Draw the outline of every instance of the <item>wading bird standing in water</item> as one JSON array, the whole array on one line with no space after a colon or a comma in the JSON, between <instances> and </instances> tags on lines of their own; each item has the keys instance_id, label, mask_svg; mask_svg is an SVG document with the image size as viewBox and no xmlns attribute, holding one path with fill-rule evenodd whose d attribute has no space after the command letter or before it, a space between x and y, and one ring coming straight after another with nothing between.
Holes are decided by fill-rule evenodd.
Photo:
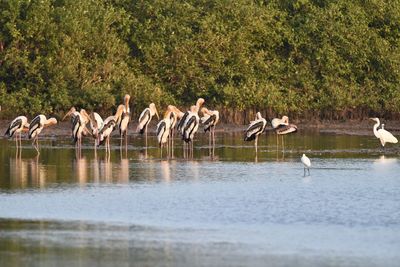
<instances>
[{"instance_id":1,"label":"wading bird standing in water","mask_svg":"<svg viewBox=\"0 0 400 267\"><path fill-rule=\"evenodd\" d=\"M190 110L185 113L182 118L179 122L177 127L181 134L182 135L182 139L186 144L190 145L189 149L191 153L191 156L193 156L193 144L194 136L198 129L200 120L198 113L201 107L205 101L203 98L199 98L196 102L196 105L192 106L191 106Z\"/></svg>"},{"instance_id":2,"label":"wading bird standing in water","mask_svg":"<svg viewBox=\"0 0 400 267\"><path fill-rule=\"evenodd\" d=\"M372 120L376 122L376 123L373 127L373 131L376 138L380 139L381 144L383 148L385 147L385 143L396 143L398 142L397 138L392 135L391 133L384 129L384 125L383 123L381 129L376 129L378 128L380 124L380 120L377 118L369 118Z\"/></svg>"},{"instance_id":3,"label":"wading bird standing in water","mask_svg":"<svg viewBox=\"0 0 400 267\"><path fill-rule=\"evenodd\" d=\"M311 162L309 158L304 154L303 154L301 158L301 162L303 163L304 167L304 176L306 176L306 168L308 171L308 175L310 175L310 169L309 169L311 166Z\"/></svg>"},{"instance_id":4,"label":"wading bird standing in water","mask_svg":"<svg viewBox=\"0 0 400 267\"><path fill-rule=\"evenodd\" d=\"M210 131L209 132L210 136L209 137L209 143L211 147L211 142L214 147L215 143L215 127L216 125L219 121L219 112L216 110L208 110L207 108L203 107L201 110L203 116L201 119L202 124L204 124L204 132Z\"/></svg>"},{"instance_id":5,"label":"wading bird standing in water","mask_svg":"<svg viewBox=\"0 0 400 267\"><path fill-rule=\"evenodd\" d=\"M169 148L168 139L170 134L171 120L172 107L168 107L168 108L163 118L157 125L157 132L156 130L158 143L161 149L161 158L162 156L162 149L165 144L167 144L167 155L169 155Z\"/></svg>"},{"instance_id":6,"label":"wading bird standing in water","mask_svg":"<svg viewBox=\"0 0 400 267\"><path fill-rule=\"evenodd\" d=\"M27 117L23 116L18 116L12 121L6 131L5 136L9 138L12 138L15 134L16 149L17 147L17 149L21 147L21 132L29 129L29 125Z\"/></svg>"},{"instance_id":7,"label":"wading bird standing in water","mask_svg":"<svg viewBox=\"0 0 400 267\"><path fill-rule=\"evenodd\" d=\"M187 144L191 144L189 148L191 156L193 156L193 144L194 136L198 129L200 120L198 113L202 104L205 102L203 98L199 98L194 106L191 106L190 110L187 115L182 129L182 138Z\"/></svg>"},{"instance_id":8,"label":"wading bird standing in water","mask_svg":"<svg viewBox=\"0 0 400 267\"><path fill-rule=\"evenodd\" d=\"M174 143L175 127L177 124L178 120L181 120L184 115L184 113L174 106L173 105L169 105L167 109L171 111L170 116L170 131L168 139L169 139L169 142L171 154L172 158L174 155Z\"/></svg>"},{"instance_id":9,"label":"wading bird standing in water","mask_svg":"<svg viewBox=\"0 0 400 267\"><path fill-rule=\"evenodd\" d=\"M147 147L147 128L153 116L156 115L158 120L159 118L159 116L156 107L154 103L151 103L148 108L144 109L139 118L139 124L137 127L137 131L141 134L145 133L146 145Z\"/></svg>"},{"instance_id":10,"label":"wading bird standing in water","mask_svg":"<svg viewBox=\"0 0 400 267\"><path fill-rule=\"evenodd\" d=\"M244 141L250 141L255 140L255 148L257 154L258 142L258 136L262 133L264 132L267 122L266 121L262 116L260 112L257 112L256 117L256 119L250 123L250 124L246 130L245 133Z\"/></svg>"},{"instance_id":11,"label":"wading bird standing in water","mask_svg":"<svg viewBox=\"0 0 400 267\"><path fill-rule=\"evenodd\" d=\"M124 110L124 105L119 105L115 114L115 115L109 117L105 119L103 123L104 125L100 131L99 134L99 142L98 146L102 145L105 141L106 142L105 147L106 145L106 154L107 152L109 156L110 154L110 138L111 134L114 130L117 125L117 122L122 115L122 114Z\"/></svg>"},{"instance_id":12,"label":"wading bird standing in water","mask_svg":"<svg viewBox=\"0 0 400 267\"><path fill-rule=\"evenodd\" d=\"M82 136L85 130L86 131L87 131L86 124L90 122L91 118L90 117L84 109L81 109L78 113L74 107L72 107L69 111L63 118L63 121L66 117L71 116L72 120L72 136L73 142L78 150L79 151L81 150L82 140Z\"/></svg>"},{"instance_id":13,"label":"wading bird standing in water","mask_svg":"<svg viewBox=\"0 0 400 267\"><path fill-rule=\"evenodd\" d=\"M33 139L32 145L36 150L38 154L40 154L39 150L39 146L38 137L44 127L47 127L52 125L57 124L57 120L55 118L51 118L47 119L46 116L41 114L42 115L37 115L31 122L29 126L28 137L29 139Z\"/></svg>"},{"instance_id":14,"label":"wading bird standing in water","mask_svg":"<svg viewBox=\"0 0 400 267\"><path fill-rule=\"evenodd\" d=\"M281 119L277 118L272 119L271 124L277 135L277 147L278 145L278 135L281 135L282 137L282 147L284 150L284 142L283 135L289 134L290 133L297 132L297 126L293 124L289 124L289 119L287 116L283 116Z\"/></svg>"},{"instance_id":15,"label":"wading bird standing in water","mask_svg":"<svg viewBox=\"0 0 400 267\"><path fill-rule=\"evenodd\" d=\"M128 133L128 127L130 119L130 109L129 105L130 95L126 94L124 98L124 109L122 115L117 123L118 123L119 130L120 132L121 142L120 146L122 147L123 138L125 137L125 147L127 150L127 146L128 140L127 141Z\"/></svg>"},{"instance_id":16,"label":"wading bird standing in water","mask_svg":"<svg viewBox=\"0 0 400 267\"><path fill-rule=\"evenodd\" d=\"M93 137L95 141L94 146L96 152L96 148L99 142L98 140L99 138L99 133L102 129L104 125L104 121L103 120L99 114L95 112L92 112L90 115L90 126L92 137Z\"/></svg>"}]
</instances>

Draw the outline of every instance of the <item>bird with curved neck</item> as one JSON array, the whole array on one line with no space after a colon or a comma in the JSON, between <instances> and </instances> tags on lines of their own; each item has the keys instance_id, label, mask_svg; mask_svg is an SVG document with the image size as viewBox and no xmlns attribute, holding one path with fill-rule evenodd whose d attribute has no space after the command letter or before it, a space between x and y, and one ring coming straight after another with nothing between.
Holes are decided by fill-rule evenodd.
<instances>
[{"instance_id":1,"label":"bird with curved neck","mask_svg":"<svg viewBox=\"0 0 400 267\"><path fill-rule=\"evenodd\" d=\"M298 129L296 125L292 124L289 123L289 119L288 116L283 116L281 119L277 118L275 118L271 120L271 124L277 135L276 142L277 140L277 149L279 142L278 135L281 135L282 137L282 146L284 150L284 139L283 135L285 135L291 133L297 132Z\"/></svg>"},{"instance_id":2,"label":"bird with curved neck","mask_svg":"<svg viewBox=\"0 0 400 267\"><path fill-rule=\"evenodd\" d=\"M210 134L209 139L209 143L211 147L211 142L212 140L212 144L215 145L215 127L216 125L219 121L219 112L216 110L210 110L205 107L202 107L201 110L202 115L203 113L203 118L202 116L201 121L204 126L204 132L210 131L209 132Z\"/></svg>"},{"instance_id":3,"label":"bird with curved neck","mask_svg":"<svg viewBox=\"0 0 400 267\"><path fill-rule=\"evenodd\" d=\"M257 112L256 117L256 119L250 123L250 124L246 130L245 133L244 141L250 141L255 140L255 150L257 154L258 144L258 136L264 132L267 123L266 121L262 116L260 112Z\"/></svg>"},{"instance_id":4,"label":"bird with curved neck","mask_svg":"<svg viewBox=\"0 0 400 267\"><path fill-rule=\"evenodd\" d=\"M64 120L66 117L71 116L72 126L72 139L75 146L78 151L81 149L82 140L82 136L84 132L88 132L87 127L86 129L86 124L90 122L90 117L86 111L85 109L81 109L79 112L74 108L76 107L72 107L65 115L62 120Z\"/></svg>"},{"instance_id":5,"label":"bird with curved neck","mask_svg":"<svg viewBox=\"0 0 400 267\"><path fill-rule=\"evenodd\" d=\"M38 154L40 154L39 150L39 146L38 137L42 130L46 127L57 124L57 120L55 118L51 118L47 119L45 115L40 114L35 117L29 125L28 136L29 139L33 139L32 145L36 150Z\"/></svg>"},{"instance_id":6,"label":"bird with curved neck","mask_svg":"<svg viewBox=\"0 0 400 267\"><path fill-rule=\"evenodd\" d=\"M190 110L184 113L182 117L179 121L177 127L177 131L183 135L183 130L187 121L187 118L189 114ZM197 114L204 103L206 101L202 98L198 98L196 102L195 109L193 109L195 113L197 109ZM192 109L193 105L191 108Z\"/></svg>"},{"instance_id":7,"label":"bird with curved neck","mask_svg":"<svg viewBox=\"0 0 400 267\"><path fill-rule=\"evenodd\" d=\"M384 149L386 143L396 143L398 142L397 138L392 135L391 133L384 129L384 125L383 123L381 129L378 129L380 122L379 118L369 118L377 123L373 126L373 132L376 137L376 138L380 139L381 144Z\"/></svg>"},{"instance_id":8,"label":"bird with curved neck","mask_svg":"<svg viewBox=\"0 0 400 267\"><path fill-rule=\"evenodd\" d=\"M119 105L115 114L106 118L103 123L104 125L102 129L101 129L99 133L99 137L98 146L102 145L106 140L106 152L110 153L110 138L111 134L114 130L116 128L118 119L121 117L124 111L124 105Z\"/></svg>"},{"instance_id":9,"label":"bird with curved neck","mask_svg":"<svg viewBox=\"0 0 400 267\"><path fill-rule=\"evenodd\" d=\"M137 127L137 131L141 134L145 133L146 139L146 147L147 145L147 129L148 125L152 119L154 115L156 115L158 120L159 118L159 116L156 107L154 103L151 103L148 108L144 109L139 118L139 123Z\"/></svg>"},{"instance_id":10,"label":"bird with curved neck","mask_svg":"<svg viewBox=\"0 0 400 267\"><path fill-rule=\"evenodd\" d=\"M21 135L22 131L26 131L29 129L29 125L28 120L26 116L18 116L12 121L11 122L5 133L5 136L9 138L15 137L16 146L17 150L22 146Z\"/></svg>"}]
</instances>

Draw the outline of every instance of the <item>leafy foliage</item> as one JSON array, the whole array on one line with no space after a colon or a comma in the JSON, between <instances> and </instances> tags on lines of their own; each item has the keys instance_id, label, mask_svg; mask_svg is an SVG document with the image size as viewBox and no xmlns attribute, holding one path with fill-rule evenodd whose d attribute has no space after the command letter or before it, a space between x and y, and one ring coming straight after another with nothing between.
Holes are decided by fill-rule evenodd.
<instances>
[{"instance_id":1,"label":"leafy foliage","mask_svg":"<svg viewBox=\"0 0 400 267\"><path fill-rule=\"evenodd\" d=\"M10 113L58 113L73 105L101 111L109 110L127 93L131 94L136 113L152 102L162 106L172 103L184 106L192 105L198 97L204 97L209 105L238 110L268 109L276 113L306 114L312 112L314 116L326 117L333 113L337 117L347 117L364 113L399 114L400 107L400 1L290 0L251 1L207 0L194 1L152 0L95 0L18 0L12 1L0 0L0 103L5 111Z\"/></svg>"}]
</instances>

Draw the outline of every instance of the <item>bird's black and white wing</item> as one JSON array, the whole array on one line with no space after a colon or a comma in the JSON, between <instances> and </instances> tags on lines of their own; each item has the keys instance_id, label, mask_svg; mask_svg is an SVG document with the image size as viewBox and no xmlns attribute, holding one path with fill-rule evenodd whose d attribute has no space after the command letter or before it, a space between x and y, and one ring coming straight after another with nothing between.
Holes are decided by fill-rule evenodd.
<instances>
[{"instance_id":1,"label":"bird's black and white wing","mask_svg":"<svg viewBox=\"0 0 400 267\"><path fill-rule=\"evenodd\" d=\"M188 142L192 141L191 138L193 134L193 132L196 128L197 125L198 127L198 122L195 115L191 115L193 116L188 117L183 130L183 140L188 143Z\"/></svg>"},{"instance_id":2,"label":"bird's black and white wing","mask_svg":"<svg viewBox=\"0 0 400 267\"><path fill-rule=\"evenodd\" d=\"M40 115L39 115L35 117L30 124L30 125L28 133L28 138L31 139L35 137L36 136L36 132L38 128L42 127L42 124Z\"/></svg>"},{"instance_id":3,"label":"bird's black and white wing","mask_svg":"<svg viewBox=\"0 0 400 267\"><path fill-rule=\"evenodd\" d=\"M281 135L290 133L298 131L297 130L297 126L293 124L290 124L286 125L280 125L275 129L276 133Z\"/></svg>"},{"instance_id":4,"label":"bird's black and white wing","mask_svg":"<svg viewBox=\"0 0 400 267\"><path fill-rule=\"evenodd\" d=\"M139 124L137 128L140 134L143 134L145 129L147 125L150 121L151 120L151 116L150 109L148 108L146 108L141 114L139 118Z\"/></svg>"},{"instance_id":5,"label":"bird's black and white wing","mask_svg":"<svg viewBox=\"0 0 400 267\"><path fill-rule=\"evenodd\" d=\"M189 113L190 112L186 111L183 116L179 121L177 127L177 131L183 134L183 131L185 123L189 114Z\"/></svg>"},{"instance_id":6,"label":"bird's black and white wing","mask_svg":"<svg viewBox=\"0 0 400 267\"><path fill-rule=\"evenodd\" d=\"M266 123L265 119L260 119L252 122L246 130L245 133L244 141L250 141L255 139L257 135L261 134L264 130L266 125Z\"/></svg>"},{"instance_id":7,"label":"bird's black and white wing","mask_svg":"<svg viewBox=\"0 0 400 267\"><path fill-rule=\"evenodd\" d=\"M202 117L202 122L204 125L204 132L210 131L211 127L215 126L216 121L217 117L214 113L213 115L209 115Z\"/></svg>"},{"instance_id":8,"label":"bird's black and white wing","mask_svg":"<svg viewBox=\"0 0 400 267\"><path fill-rule=\"evenodd\" d=\"M14 134L16 130L17 130L24 126L22 126L23 122L21 117L17 117L11 122L7 130L6 131L5 136L9 138L13 137Z\"/></svg>"}]
</instances>

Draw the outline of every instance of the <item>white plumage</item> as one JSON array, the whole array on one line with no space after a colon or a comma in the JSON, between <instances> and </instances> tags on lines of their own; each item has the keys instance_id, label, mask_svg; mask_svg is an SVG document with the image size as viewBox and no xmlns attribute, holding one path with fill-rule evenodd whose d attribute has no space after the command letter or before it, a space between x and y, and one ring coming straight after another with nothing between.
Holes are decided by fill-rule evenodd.
<instances>
[{"instance_id":1,"label":"white plumage","mask_svg":"<svg viewBox=\"0 0 400 267\"><path fill-rule=\"evenodd\" d=\"M120 135L121 137L127 135L127 132L130 119L130 110L129 103L130 97L129 95L125 95L124 100L124 109L121 117L118 124L120 131Z\"/></svg>"},{"instance_id":2,"label":"white plumage","mask_svg":"<svg viewBox=\"0 0 400 267\"><path fill-rule=\"evenodd\" d=\"M47 119L45 115L40 114L35 117L29 125L28 138L34 140L32 144L38 153L39 154L38 136L41 132L45 126L49 126L55 124L57 124L57 120L54 118ZM35 146L35 142L36 140L36 144Z\"/></svg>"},{"instance_id":3,"label":"white plumage","mask_svg":"<svg viewBox=\"0 0 400 267\"><path fill-rule=\"evenodd\" d=\"M301 158L301 161L306 168L310 168L311 166L311 162L309 158L304 154L303 154Z\"/></svg>"},{"instance_id":4,"label":"white plumage","mask_svg":"<svg viewBox=\"0 0 400 267\"><path fill-rule=\"evenodd\" d=\"M161 147L166 143L167 143L170 132L171 120L170 116L171 112L167 112L164 117L164 119L160 121L157 125L157 137L160 148Z\"/></svg>"},{"instance_id":5,"label":"white plumage","mask_svg":"<svg viewBox=\"0 0 400 267\"><path fill-rule=\"evenodd\" d=\"M264 117L263 119L260 112L257 112L256 117L256 119L250 123L250 124L246 130L245 134L244 141L248 141L255 140L255 148L257 154L258 144L258 136L264 132L267 123Z\"/></svg>"},{"instance_id":6,"label":"white plumage","mask_svg":"<svg viewBox=\"0 0 400 267\"><path fill-rule=\"evenodd\" d=\"M382 124L382 128L380 129L376 129L378 128L380 124L380 120L377 118L372 118L370 119L376 122L376 123L373 128L374 135L380 140L382 147L386 146L385 145L385 143L398 143L398 142L397 138L392 135L391 133L384 129L384 124Z\"/></svg>"},{"instance_id":7,"label":"white plumage","mask_svg":"<svg viewBox=\"0 0 400 267\"><path fill-rule=\"evenodd\" d=\"M24 129L25 128L29 128L29 125L27 117L23 116L18 116L11 122L5 134L8 138L10 138L14 136L14 134L16 134L21 133Z\"/></svg>"},{"instance_id":8,"label":"white plumage","mask_svg":"<svg viewBox=\"0 0 400 267\"><path fill-rule=\"evenodd\" d=\"M306 173L306 169L308 170L308 174L310 174L310 170L309 169L311 166L311 162L309 158L304 154L303 154L301 158L301 162L303 163L304 167L304 177Z\"/></svg>"},{"instance_id":9,"label":"white plumage","mask_svg":"<svg viewBox=\"0 0 400 267\"><path fill-rule=\"evenodd\" d=\"M156 108L154 103L151 103L148 108L145 109L140 115L139 119L139 123L137 127L137 130L140 134L147 133L147 127L151 120L154 115L156 115L158 119L159 117L159 116Z\"/></svg>"}]
</instances>

